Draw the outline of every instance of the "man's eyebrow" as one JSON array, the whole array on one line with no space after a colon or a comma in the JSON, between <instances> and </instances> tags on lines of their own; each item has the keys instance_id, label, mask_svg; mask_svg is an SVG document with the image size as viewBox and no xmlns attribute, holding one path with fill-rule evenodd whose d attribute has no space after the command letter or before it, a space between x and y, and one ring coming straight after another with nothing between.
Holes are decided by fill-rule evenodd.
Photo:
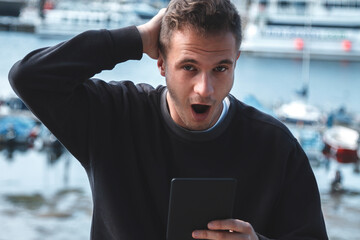
<instances>
[{"instance_id":1,"label":"man's eyebrow","mask_svg":"<svg viewBox=\"0 0 360 240\"><path fill-rule=\"evenodd\" d=\"M178 62L177 64L181 65L187 63L192 63L196 64L199 62L194 59L188 58L185 59L184 59ZM232 65L233 63L233 61L229 59L225 59L220 61L216 64L227 64Z\"/></svg>"},{"instance_id":2,"label":"man's eyebrow","mask_svg":"<svg viewBox=\"0 0 360 240\"><path fill-rule=\"evenodd\" d=\"M187 63L192 63L196 64L199 62L194 59L188 58L185 59L184 59L178 62L177 64L181 65Z\"/></svg>"},{"instance_id":3,"label":"man's eyebrow","mask_svg":"<svg viewBox=\"0 0 360 240\"><path fill-rule=\"evenodd\" d=\"M221 61L217 63L220 64L227 64L232 65L233 63L233 61L229 59L223 59L225 60L221 60Z\"/></svg>"}]
</instances>

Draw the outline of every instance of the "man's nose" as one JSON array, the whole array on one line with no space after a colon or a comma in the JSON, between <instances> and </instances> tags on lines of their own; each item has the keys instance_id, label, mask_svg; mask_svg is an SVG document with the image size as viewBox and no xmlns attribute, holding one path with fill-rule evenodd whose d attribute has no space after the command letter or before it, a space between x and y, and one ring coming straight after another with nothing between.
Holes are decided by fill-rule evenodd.
<instances>
[{"instance_id":1,"label":"man's nose","mask_svg":"<svg viewBox=\"0 0 360 240\"><path fill-rule=\"evenodd\" d=\"M196 93L203 97L207 97L213 94L214 93L213 80L211 74L207 73L202 73L197 80L195 84L194 89L195 93Z\"/></svg>"}]
</instances>

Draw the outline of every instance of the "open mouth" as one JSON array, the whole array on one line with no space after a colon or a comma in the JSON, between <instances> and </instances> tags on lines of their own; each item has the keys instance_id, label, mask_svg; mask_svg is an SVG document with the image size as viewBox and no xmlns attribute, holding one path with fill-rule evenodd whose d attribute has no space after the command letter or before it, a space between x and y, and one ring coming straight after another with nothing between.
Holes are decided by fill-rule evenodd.
<instances>
[{"instance_id":1,"label":"open mouth","mask_svg":"<svg viewBox=\"0 0 360 240\"><path fill-rule=\"evenodd\" d=\"M196 114L203 114L207 112L210 108L210 106L208 105L196 104L195 104L191 105L191 106L193 110Z\"/></svg>"}]
</instances>

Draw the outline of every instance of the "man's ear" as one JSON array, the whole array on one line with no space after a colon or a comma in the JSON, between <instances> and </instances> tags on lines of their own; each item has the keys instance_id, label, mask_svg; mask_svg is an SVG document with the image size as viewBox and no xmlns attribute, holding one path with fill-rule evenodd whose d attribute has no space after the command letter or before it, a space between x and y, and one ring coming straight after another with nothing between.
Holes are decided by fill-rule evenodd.
<instances>
[{"instance_id":1,"label":"man's ear","mask_svg":"<svg viewBox=\"0 0 360 240\"><path fill-rule=\"evenodd\" d=\"M159 58L158 56L157 65L160 73L164 78L165 76L165 61L163 56L162 53L159 53Z\"/></svg>"}]
</instances>

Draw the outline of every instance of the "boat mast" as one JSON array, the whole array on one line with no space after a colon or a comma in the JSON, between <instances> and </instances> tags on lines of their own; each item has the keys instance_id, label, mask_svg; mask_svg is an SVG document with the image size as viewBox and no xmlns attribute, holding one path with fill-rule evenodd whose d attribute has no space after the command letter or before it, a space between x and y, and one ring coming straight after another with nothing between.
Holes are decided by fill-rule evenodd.
<instances>
[{"instance_id":1,"label":"boat mast","mask_svg":"<svg viewBox=\"0 0 360 240\"><path fill-rule=\"evenodd\" d=\"M305 46L303 50L302 63L302 82L303 84L301 92L302 97L307 101L308 100L309 90L310 70L310 49L311 41L312 21L312 7L313 2L312 1L308 1L309 5L307 7L304 12L305 18L304 29L305 27L305 32L307 32L309 37L308 38L306 42Z\"/></svg>"}]
</instances>

